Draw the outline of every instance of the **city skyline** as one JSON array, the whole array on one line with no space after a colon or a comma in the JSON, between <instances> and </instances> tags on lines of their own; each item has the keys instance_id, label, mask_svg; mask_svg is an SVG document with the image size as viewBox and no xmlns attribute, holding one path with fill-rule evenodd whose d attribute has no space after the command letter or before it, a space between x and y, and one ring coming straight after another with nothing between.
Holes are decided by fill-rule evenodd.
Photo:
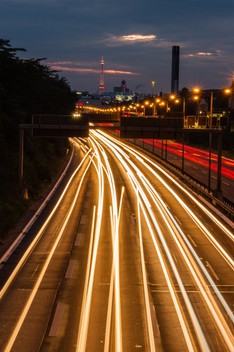
<instances>
[{"instance_id":1,"label":"city skyline","mask_svg":"<svg viewBox=\"0 0 234 352\"><path fill-rule=\"evenodd\" d=\"M97 93L100 80L100 61L104 56L105 91L112 91L114 86L119 86L122 80L126 81L127 87L132 91L147 93L152 93L152 82L154 82L154 93L169 92L171 88L171 69L172 59L171 54L172 46L180 46L180 64L179 89L198 86L202 89L208 89L229 87L234 78L233 47L234 38L233 23L234 4L232 0L217 1L183 0L179 2L148 0L143 3L136 3L130 0L124 2L106 1L97 2L92 0L87 3L73 0L2 0L0 6L1 19L0 24L1 39L9 39L12 47L22 47L26 49L25 53L18 53L21 58L47 58L42 62L58 72L65 77L73 90L86 90L92 93Z\"/></svg>"}]
</instances>

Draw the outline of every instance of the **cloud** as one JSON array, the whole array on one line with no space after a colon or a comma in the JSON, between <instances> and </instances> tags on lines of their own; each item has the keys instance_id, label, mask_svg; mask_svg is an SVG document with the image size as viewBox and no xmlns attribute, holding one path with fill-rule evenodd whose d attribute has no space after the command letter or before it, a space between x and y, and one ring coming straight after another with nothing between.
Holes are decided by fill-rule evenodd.
<instances>
[{"instance_id":1,"label":"cloud","mask_svg":"<svg viewBox=\"0 0 234 352\"><path fill-rule=\"evenodd\" d=\"M147 35L137 34L133 34L129 35L125 35L118 37L116 37L117 39L118 40L126 42L132 41L137 42L146 42L151 41L156 39L156 35L151 34Z\"/></svg>"},{"instance_id":2,"label":"cloud","mask_svg":"<svg viewBox=\"0 0 234 352\"><path fill-rule=\"evenodd\" d=\"M168 39L160 38L155 34L144 34L134 33L136 34L132 34L122 35L118 36L113 34L109 34L102 40L98 41L99 46L100 44L104 45L108 47L129 46L133 47L133 45L137 46L141 46L144 45L148 47L163 48L163 49L172 47L174 45L178 45L182 47L185 45L181 42L175 41L177 42L166 40Z\"/></svg>"},{"instance_id":3,"label":"cloud","mask_svg":"<svg viewBox=\"0 0 234 352\"><path fill-rule=\"evenodd\" d=\"M158 90L170 91L171 61L171 46L176 45L180 46L180 74L184 78L183 85L188 86L195 81L206 78L206 84L214 87L225 84L227 80L233 73L233 44L234 40L233 23L234 0L206 0L183 0L175 2L174 0L149 0L145 3L132 0L119 1L113 0L91 0L87 2L79 0L0 0L0 11L1 15L0 28L2 38L10 39L13 47L23 47L28 51L22 55L26 58L37 57L45 57L50 62L49 66L69 78L72 85L87 90L95 90L98 85L100 72L100 59L103 55L105 59L105 74L110 86L116 86L116 81L127 78L128 85L133 87L140 83L144 88L145 92L151 91L151 80L156 79Z\"/></svg>"},{"instance_id":4,"label":"cloud","mask_svg":"<svg viewBox=\"0 0 234 352\"><path fill-rule=\"evenodd\" d=\"M68 72L79 73L98 73L99 71L100 70L88 68L84 68L68 67L60 65L52 64L54 65L50 65L51 69L58 71Z\"/></svg>"},{"instance_id":5,"label":"cloud","mask_svg":"<svg viewBox=\"0 0 234 352\"><path fill-rule=\"evenodd\" d=\"M75 73L82 74L90 74L95 73L93 74L98 74L100 73L100 69L93 68L87 67L76 67L79 66L83 66L83 65L69 61L60 61L56 62L52 62L48 63L51 69L58 71ZM127 75L135 75L139 74L131 71L123 70L119 70L107 69L106 71L105 69L105 74L116 75L122 74Z\"/></svg>"},{"instance_id":6,"label":"cloud","mask_svg":"<svg viewBox=\"0 0 234 352\"><path fill-rule=\"evenodd\" d=\"M138 75L138 73L135 73L130 71L114 70L105 70L105 73L110 74L118 74L133 75Z\"/></svg>"},{"instance_id":7,"label":"cloud","mask_svg":"<svg viewBox=\"0 0 234 352\"><path fill-rule=\"evenodd\" d=\"M156 40L156 35L152 34L147 34L147 35L137 33L135 34L122 35L118 36L112 34L108 35L102 42L108 46L114 46L127 45L131 45L137 43L137 44L142 43L148 43Z\"/></svg>"},{"instance_id":8,"label":"cloud","mask_svg":"<svg viewBox=\"0 0 234 352\"><path fill-rule=\"evenodd\" d=\"M184 56L191 57L199 57L197 58L202 57L202 58L209 57L218 57L222 55L222 52L220 50L216 50L212 52L202 51L191 53L190 53Z\"/></svg>"}]
</instances>

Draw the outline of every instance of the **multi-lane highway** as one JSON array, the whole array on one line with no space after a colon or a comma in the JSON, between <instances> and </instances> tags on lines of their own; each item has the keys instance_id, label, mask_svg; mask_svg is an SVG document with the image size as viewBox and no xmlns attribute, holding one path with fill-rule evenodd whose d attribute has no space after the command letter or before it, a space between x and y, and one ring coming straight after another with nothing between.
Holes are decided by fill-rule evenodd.
<instances>
[{"instance_id":1,"label":"multi-lane highway","mask_svg":"<svg viewBox=\"0 0 234 352\"><path fill-rule=\"evenodd\" d=\"M87 140L73 140L74 154L70 167L32 226L25 231L16 249L2 264L0 271L0 351L80 351L104 352L155 351L233 351L234 342L233 313L234 283L233 263L234 245L233 224L215 211L158 164L143 152L100 131L93 131Z\"/></svg>"}]
</instances>

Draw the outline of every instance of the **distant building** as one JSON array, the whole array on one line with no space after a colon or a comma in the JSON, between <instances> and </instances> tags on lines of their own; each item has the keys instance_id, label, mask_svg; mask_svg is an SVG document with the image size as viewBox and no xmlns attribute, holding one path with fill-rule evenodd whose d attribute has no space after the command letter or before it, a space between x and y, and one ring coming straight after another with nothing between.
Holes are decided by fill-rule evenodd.
<instances>
[{"instance_id":1,"label":"distant building","mask_svg":"<svg viewBox=\"0 0 234 352\"><path fill-rule=\"evenodd\" d=\"M134 100L135 96L135 94L131 93L130 92L126 85L126 81L124 80L121 81L121 86L117 87L114 87L113 90L114 94L114 98L116 102L130 102Z\"/></svg>"},{"instance_id":2,"label":"distant building","mask_svg":"<svg viewBox=\"0 0 234 352\"><path fill-rule=\"evenodd\" d=\"M126 85L126 81L124 80L121 81L121 86L117 87L114 87L113 92L114 90L114 94L119 93L129 93L129 90Z\"/></svg>"}]
</instances>

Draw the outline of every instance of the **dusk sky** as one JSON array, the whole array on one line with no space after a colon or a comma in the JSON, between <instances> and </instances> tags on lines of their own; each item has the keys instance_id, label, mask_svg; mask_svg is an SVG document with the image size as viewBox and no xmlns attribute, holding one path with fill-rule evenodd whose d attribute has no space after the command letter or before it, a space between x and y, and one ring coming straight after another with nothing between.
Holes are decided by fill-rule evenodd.
<instances>
[{"instance_id":1,"label":"dusk sky","mask_svg":"<svg viewBox=\"0 0 234 352\"><path fill-rule=\"evenodd\" d=\"M47 58L43 63L59 71L59 75L64 76L73 90L87 90L91 93L98 92L101 56L104 56L105 81L106 91L113 91L113 86L120 86L122 80L127 81L127 87L132 91L147 93L152 93L152 81L155 81L154 93L165 92L170 92L171 84L171 58L172 46L176 45L180 46L180 66L179 89L186 87L190 89L196 86L206 89L230 87L234 76L234 0L137 0L14 0L0 0L0 38L9 39L12 46L25 48L27 52L17 54L23 58Z\"/></svg>"}]
</instances>

